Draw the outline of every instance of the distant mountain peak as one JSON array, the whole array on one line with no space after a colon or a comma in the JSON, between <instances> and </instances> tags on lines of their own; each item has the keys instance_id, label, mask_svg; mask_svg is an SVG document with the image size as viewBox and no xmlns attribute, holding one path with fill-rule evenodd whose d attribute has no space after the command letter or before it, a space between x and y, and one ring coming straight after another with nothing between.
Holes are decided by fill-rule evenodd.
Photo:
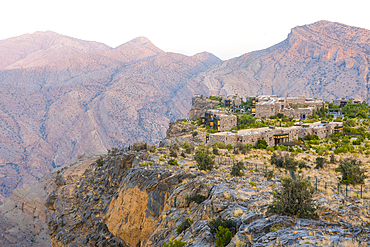
<instances>
[{"instance_id":1,"label":"distant mountain peak","mask_svg":"<svg viewBox=\"0 0 370 247\"><path fill-rule=\"evenodd\" d=\"M153 43L147 38L142 36L140 37L135 38L128 42L129 44L130 42L133 43L144 45L148 43L152 43L151 44Z\"/></svg>"}]
</instances>

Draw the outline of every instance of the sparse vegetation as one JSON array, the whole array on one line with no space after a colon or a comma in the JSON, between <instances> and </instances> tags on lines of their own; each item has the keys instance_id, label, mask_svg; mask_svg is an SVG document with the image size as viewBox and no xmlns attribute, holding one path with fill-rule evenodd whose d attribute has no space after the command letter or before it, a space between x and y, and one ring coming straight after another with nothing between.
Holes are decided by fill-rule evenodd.
<instances>
[{"instance_id":1,"label":"sparse vegetation","mask_svg":"<svg viewBox=\"0 0 370 247\"><path fill-rule=\"evenodd\" d=\"M233 233L227 228L225 228L221 226L219 226L217 232L216 231L216 236L217 238L215 243L215 247L223 247L227 245L231 240L233 237Z\"/></svg>"},{"instance_id":2,"label":"sparse vegetation","mask_svg":"<svg viewBox=\"0 0 370 247\"><path fill-rule=\"evenodd\" d=\"M189 205L192 202L196 202L198 204L202 203L205 199L206 201L206 197L200 194L195 194L197 195L189 196L187 195L185 198L186 201Z\"/></svg>"},{"instance_id":3,"label":"sparse vegetation","mask_svg":"<svg viewBox=\"0 0 370 247\"><path fill-rule=\"evenodd\" d=\"M210 227L210 232L214 235L216 234L219 226L222 226L223 228L227 228L234 234L236 231L236 224L233 220L229 219L221 219L221 217L218 217L218 218L211 220L208 223L209 229Z\"/></svg>"},{"instance_id":4,"label":"sparse vegetation","mask_svg":"<svg viewBox=\"0 0 370 247\"><path fill-rule=\"evenodd\" d=\"M204 148L198 148L195 154L194 159L196 160L198 167L199 170L205 170L203 171L212 170L213 168L215 163L209 151L210 150L208 150Z\"/></svg>"},{"instance_id":5,"label":"sparse vegetation","mask_svg":"<svg viewBox=\"0 0 370 247\"><path fill-rule=\"evenodd\" d=\"M236 163L232 166L232 170L230 174L232 176L242 176L245 174L241 171L243 168L243 162L239 161L241 162Z\"/></svg>"},{"instance_id":6,"label":"sparse vegetation","mask_svg":"<svg viewBox=\"0 0 370 247\"><path fill-rule=\"evenodd\" d=\"M358 160L354 159L344 159L346 160L342 160L338 167L336 169L337 172L341 172L342 175L341 182L345 184L357 185L358 184L363 184L365 179L369 177L366 173L366 169L362 167L362 162Z\"/></svg>"},{"instance_id":7,"label":"sparse vegetation","mask_svg":"<svg viewBox=\"0 0 370 247\"><path fill-rule=\"evenodd\" d=\"M316 211L318 208L317 204L312 200L315 190L309 181L304 179L296 181L289 177L280 179L283 186L282 190L274 194L274 200L272 204L268 208L267 212L272 213L302 218L306 218L313 219L318 218Z\"/></svg>"},{"instance_id":8,"label":"sparse vegetation","mask_svg":"<svg viewBox=\"0 0 370 247\"><path fill-rule=\"evenodd\" d=\"M191 219L187 218L177 227L177 232L178 236L180 234L191 226L193 222Z\"/></svg>"}]
</instances>

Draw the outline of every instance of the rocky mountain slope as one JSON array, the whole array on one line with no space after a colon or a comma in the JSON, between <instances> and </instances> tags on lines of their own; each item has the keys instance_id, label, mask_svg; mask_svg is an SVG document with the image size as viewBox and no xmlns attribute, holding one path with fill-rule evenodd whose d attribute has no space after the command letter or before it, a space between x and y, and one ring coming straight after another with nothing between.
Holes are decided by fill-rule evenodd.
<instances>
[{"instance_id":1,"label":"rocky mountain slope","mask_svg":"<svg viewBox=\"0 0 370 247\"><path fill-rule=\"evenodd\" d=\"M327 21L320 21L313 24L293 28L286 40L265 50L253 52L223 62L210 53L201 53L191 57L162 51L144 37L137 38L113 49L103 44L75 39L51 32L38 32L0 41L0 199L9 196L13 189L34 183L53 168L60 166L88 150L105 150L113 146L121 146L144 140L150 143L158 143L165 135L166 129L170 121L187 116L193 94L198 93L206 95L232 94L237 93L244 97L258 94L303 95L329 100L340 97L350 97L368 100L370 31Z\"/></svg>"},{"instance_id":2,"label":"rocky mountain slope","mask_svg":"<svg viewBox=\"0 0 370 247\"><path fill-rule=\"evenodd\" d=\"M360 246L370 245L369 226L370 219L368 199L360 199L356 197L347 197L321 189L314 195L319 205L320 220L310 220L270 214L265 213L268 205L272 202L274 191L280 188L279 176L284 175L277 172L270 181L264 177L263 171L244 169L245 177L230 177L231 165L227 162L218 162L219 168L209 172L201 172L197 170L191 154L186 154L184 158L178 158L178 166L168 166L169 157L163 161L165 154L169 156L169 148L163 147L151 153L145 150L134 152L120 150L109 154L99 161L96 156L82 158L74 163L50 174L49 180L40 182L39 187L50 185L50 189L38 190L35 195L49 192L47 198L42 195L44 205L37 205L34 211L39 212L40 208L44 209L45 219L36 217L40 226L45 227L47 219L50 237L45 236L45 231L38 231L36 240L44 238L43 246L160 246L174 239L180 240L187 243L186 247L195 246L214 246L215 238L207 222L218 217L234 220L236 233L228 247L247 246ZM196 128L189 123L172 123L169 132L171 136L162 141L166 144L191 140L196 147L202 138L191 138L191 132L176 131L187 125L189 130ZM249 163L264 167L269 154L265 151L257 151L247 154ZM178 235L177 228L187 217L193 221L190 227ZM24 234L23 238L27 239L36 233L33 221L22 228L32 230L30 234ZM205 200L199 202L187 202L186 196L203 195ZM9 229L0 237L0 244L9 243L8 239L17 242L9 238ZM38 246L42 242L27 241L23 246ZM245 155L235 155L235 159L245 161ZM326 171L321 171L320 180L327 176ZM17 219L9 217L7 223L14 223ZM24 214L32 218L33 213L27 210ZM221 151L227 160L228 150ZM14 198L13 203L20 203L19 198ZM200 136L205 134L202 130L198 129ZM15 209L13 204L13 211L20 211L19 206ZM4 237L8 242L2 242Z\"/></svg>"},{"instance_id":3,"label":"rocky mountain slope","mask_svg":"<svg viewBox=\"0 0 370 247\"><path fill-rule=\"evenodd\" d=\"M299 26L292 29L286 40L267 49L248 53L239 57L225 61L198 75L196 81L205 84L213 95L238 93L243 96L251 96L265 94L276 94L282 96L293 96L302 95L330 100L342 97L351 97L366 100L370 99L369 88L370 34L369 30L326 21L320 21L309 25Z\"/></svg>"},{"instance_id":4,"label":"rocky mountain slope","mask_svg":"<svg viewBox=\"0 0 370 247\"><path fill-rule=\"evenodd\" d=\"M0 42L0 183L0 195L7 197L13 189L37 182L41 177L52 169L67 163L88 150L105 150L110 147L127 145L136 141L145 140L152 143L160 140L164 137L169 121L186 116L190 103L191 96L197 91L206 94L207 90L203 85L189 81L191 77L219 62L218 58L208 53L201 53L190 57L179 54L164 52L156 47L146 38L137 38L114 49L99 43L83 41L48 32L38 32L31 35L25 35Z\"/></svg>"}]
</instances>

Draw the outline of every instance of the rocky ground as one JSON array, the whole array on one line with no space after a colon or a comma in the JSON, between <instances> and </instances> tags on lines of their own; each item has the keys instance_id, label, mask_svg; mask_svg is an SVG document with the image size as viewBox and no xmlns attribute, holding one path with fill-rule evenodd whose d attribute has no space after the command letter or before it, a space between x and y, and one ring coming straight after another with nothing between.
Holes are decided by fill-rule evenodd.
<instances>
[{"instance_id":1,"label":"rocky ground","mask_svg":"<svg viewBox=\"0 0 370 247\"><path fill-rule=\"evenodd\" d=\"M266 179L262 170L244 170L245 176L239 177L230 176L231 166L226 160L245 160L252 164L273 169L267 162L270 154L259 150L243 155L230 155L227 150L221 150L223 159L216 159L219 168L209 172L199 172L191 154L186 154L186 158L178 158L178 166L168 165L169 151L167 147L162 147L153 152L143 151L132 153L122 151L106 156L101 167L95 163L91 164L81 177L74 180L65 180L64 170L59 176L61 186L48 197L47 204L54 212L49 224L53 246L161 246L171 240L177 239L187 243L187 246L214 246L215 238L210 232L208 221L215 218L231 219L236 222L237 231L229 246L366 246L370 244L369 231L370 220L369 209L369 200L337 194L327 189L319 189L314 198L319 204L320 220L310 220L270 214L266 214L267 206L273 201L273 193L281 187L280 176L286 173L276 170L275 175L270 181ZM194 223L181 234L177 234L177 228L186 218L190 218ZM199 194L205 196L205 200L198 204L194 202L188 203L184 197ZM171 137L163 142L168 144L177 140L192 140L187 133L179 136ZM201 129L197 129L202 137ZM306 169L302 176L310 170Z\"/></svg>"},{"instance_id":2,"label":"rocky ground","mask_svg":"<svg viewBox=\"0 0 370 247\"><path fill-rule=\"evenodd\" d=\"M186 242L186 246L214 246L216 238L210 231L208 222L218 217L233 220L236 224L236 233L229 246L370 246L370 232L369 197L359 198L352 195L346 197L341 193L337 194L330 188L318 188L314 198L320 206L318 220L310 220L266 213L267 206L272 202L274 193L281 187L280 176L286 176L285 172L276 169L273 177L269 181L264 175L264 169L273 170L268 161L271 154L264 150L253 150L246 154L233 154L226 150L220 149L221 155L216 157L217 168L209 172L202 172L198 170L192 154L187 154L181 146L178 154L185 152L185 157L177 156L178 166L168 164L170 152L168 146L177 142L188 142L195 146L203 145L205 132L189 123L177 122L171 126L169 138L162 142L162 146L151 152L144 150L136 152L124 150L114 151L100 158L95 156L81 160L52 173L49 181L50 189L46 190L49 194L43 197L45 218L40 217L40 225L47 223L50 239L45 240L42 246L108 246L159 246L176 239ZM322 179L332 176L332 168L328 165L325 170L304 169L300 176L315 175ZM244 177L230 177L232 163L237 160L245 162ZM188 218L193 221L190 227L181 233L177 234L177 227ZM205 201L187 203L186 196L203 195ZM306 158L307 164L312 166L313 154L301 154L298 159ZM0 239L9 236L9 230L0 235ZM195 138L190 134L196 129L199 134ZM28 244L23 246L32 246L31 239Z\"/></svg>"}]
</instances>

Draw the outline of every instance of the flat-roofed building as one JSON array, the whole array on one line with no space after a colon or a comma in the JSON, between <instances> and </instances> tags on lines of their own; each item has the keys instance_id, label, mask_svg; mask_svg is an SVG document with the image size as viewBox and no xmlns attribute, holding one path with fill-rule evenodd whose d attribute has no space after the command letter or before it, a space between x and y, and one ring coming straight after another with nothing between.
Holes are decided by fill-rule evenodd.
<instances>
[{"instance_id":1,"label":"flat-roofed building","mask_svg":"<svg viewBox=\"0 0 370 247\"><path fill-rule=\"evenodd\" d=\"M289 118L305 120L307 116L312 115L320 108L324 106L324 102L322 100L309 98L306 99L304 96L292 97L278 97L275 95L263 95L255 98L257 102L255 106L255 117L260 118L264 117L269 118L267 117L275 116L280 113L285 115Z\"/></svg>"},{"instance_id":2,"label":"flat-roofed building","mask_svg":"<svg viewBox=\"0 0 370 247\"><path fill-rule=\"evenodd\" d=\"M246 144L251 144L256 146L259 140L265 140L269 146L274 146L279 145L286 142L291 142L295 139L301 138L303 139L308 135L306 134L317 135L321 139L329 136L335 132L339 131L343 131L343 126L341 122L331 122L327 123L323 122L317 122L315 123L310 123L299 126L285 127L268 127L252 129L246 129L237 131L229 132L222 132L209 135L209 143L221 142L226 144L230 144L235 146L239 143Z\"/></svg>"}]
</instances>

